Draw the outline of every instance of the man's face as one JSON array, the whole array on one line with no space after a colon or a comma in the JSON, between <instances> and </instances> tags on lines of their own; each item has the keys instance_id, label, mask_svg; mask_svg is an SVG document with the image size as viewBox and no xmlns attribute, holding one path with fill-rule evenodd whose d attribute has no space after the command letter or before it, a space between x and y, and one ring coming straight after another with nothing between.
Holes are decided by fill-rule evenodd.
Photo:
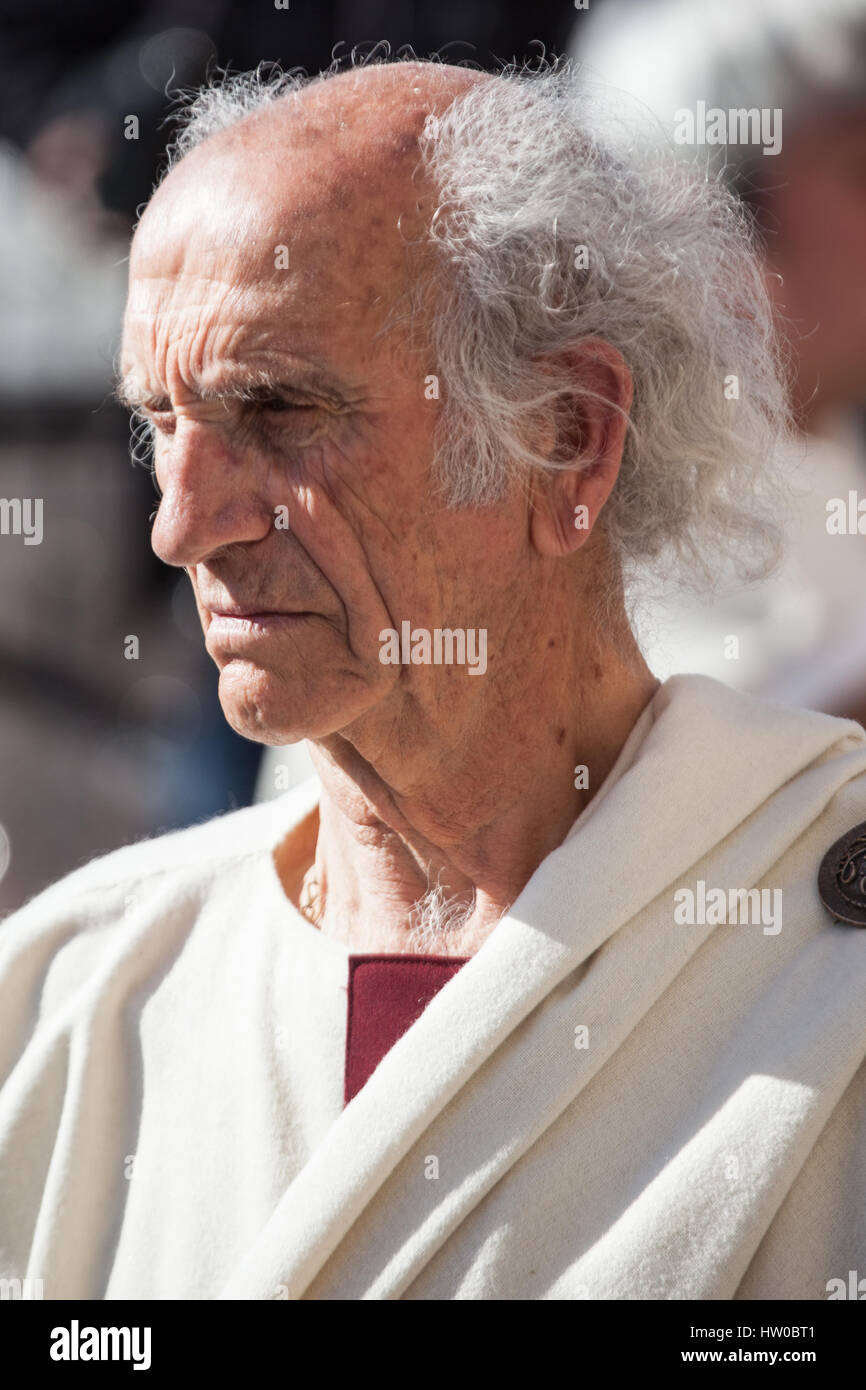
<instances>
[{"instance_id":1,"label":"man's face","mask_svg":"<svg viewBox=\"0 0 866 1390\"><path fill-rule=\"evenodd\" d=\"M192 582L208 650L220 670L220 699L231 726L247 736L273 743L343 731L374 708L396 720L407 669L380 663L380 631L409 619L415 626L481 626L491 546L499 549L515 518L445 510L431 489L432 434L438 402L426 398L425 377L433 369L396 337L375 338L394 299L407 289L406 246L395 222L416 212L417 189L398 180L396 196L352 175L334 145L320 140L268 151L244 126L193 152L164 183L142 221L133 244L121 370L128 395L142 406L155 430L155 474L162 495L151 543L164 562L185 567Z\"/></svg>"}]
</instances>

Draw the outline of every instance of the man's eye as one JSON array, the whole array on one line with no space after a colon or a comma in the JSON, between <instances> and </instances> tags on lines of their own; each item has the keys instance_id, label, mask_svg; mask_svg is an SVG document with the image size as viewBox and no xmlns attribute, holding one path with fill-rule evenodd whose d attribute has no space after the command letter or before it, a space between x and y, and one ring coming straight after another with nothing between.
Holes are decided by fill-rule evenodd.
<instances>
[{"instance_id":1,"label":"man's eye","mask_svg":"<svg viewBox=\"0 0 866 1390\"><path fill-rule=\"evenodd\" d=\"M256 408L269 414L301 411L312 408L305 403L293 401L277 396L269 396L260 399L255 404Z\"/></svg>"},{"instance_id":2,"label":"man's eye","mask_svg":"<svg viewBox=\"0 0 866 1390\"><path fill-rule=\"evenodd\" d=\"M175 416L171 411L140 408L135 414L146 426L161 434L170 434L174 432L176 424Z\"/></svg>"}]
</instances>

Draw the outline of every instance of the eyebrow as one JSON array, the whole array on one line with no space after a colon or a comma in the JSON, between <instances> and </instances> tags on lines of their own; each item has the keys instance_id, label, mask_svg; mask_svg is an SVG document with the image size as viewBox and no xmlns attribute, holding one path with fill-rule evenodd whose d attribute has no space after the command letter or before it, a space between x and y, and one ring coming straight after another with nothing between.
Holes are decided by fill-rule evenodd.
<instances>
[{"instance_id":1,"label":"eyebrow","mask_svg":"<svg viewBox=\"0 0 866 1390\"><path fill-rule=\"evenodd\" d=\"M228 370L213 384L200 386L194 393L196 399L203 401L260 400L269 394L309 392L321 396L334 406L345 405L345 396L334 379L314 368L300 366L278 370L265 368ZM117 379L114 390L115 400L130 410L151 409L170 408L168 392L142 390L139 375L132 370Z\"/></svg>"}]
</instances>

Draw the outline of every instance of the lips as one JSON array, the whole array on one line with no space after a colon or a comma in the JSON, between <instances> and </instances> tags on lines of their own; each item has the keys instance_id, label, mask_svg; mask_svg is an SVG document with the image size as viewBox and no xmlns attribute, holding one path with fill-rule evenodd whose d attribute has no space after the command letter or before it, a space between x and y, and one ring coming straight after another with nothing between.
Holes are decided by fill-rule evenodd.
<instances>
[{"instance_id":1,"label":"lips","mask_svg":"<svg viewBox=\"0 0 866 1390\"><path fill-rule=\"evenodd\" d=\"M309 610L248 610L237 608L213 608L208 610L213 618L224 618L238 620L254 621L279 617L296 617L305 616Z\"/></svg>"},{"instance_id":2,"label":"lips","mask_svg":"<svg viewBox=\"0 0 866 1390\"><path fill-rule=\"evenodd\" d=\"M212 612L207 627L205 640L208 651L238 654L254 645L303 630L316 614L309 612L249 612L232 610L231 612L219 611Z\"/></svg>"}]
</instances>

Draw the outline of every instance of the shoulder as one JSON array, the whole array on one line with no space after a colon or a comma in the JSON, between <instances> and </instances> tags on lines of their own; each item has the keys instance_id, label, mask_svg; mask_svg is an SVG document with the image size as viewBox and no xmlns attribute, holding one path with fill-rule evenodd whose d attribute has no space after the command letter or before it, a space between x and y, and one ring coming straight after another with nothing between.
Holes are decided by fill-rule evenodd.
<instances>
[{"instance_id":1,"label":"shoulder","mask_svg":"<svg viewBox=\"0 0 866 1390\"><path fill-rule=\"evenodd\" d=\"M93 859L34 896L30 901L0 922L0 975L21 955L45 960L75 938L102 939L137 932L140 922L165 920L208 894L218 880L223 884L235 869L269 851L316 802L319 785L313 780L272 801L230 812L194 826L142 840Z\"/></svg>"},{"instance_id":2,"label":"shoulder","mask_svg":"<svg viewBox=\"0 0 866 1390\"><path fill-rule=\"evenodd\" d=\"M818 877L823 859L839 841L866 821L866 733L859 724L731 689L710 677L674 676L661 687L655 700L655 721L643 744L647 757L669 769L669 781L677 788L679 809L671 814L697 853L711 853L726 863L733 855L737 873L756 881L769 874L781 886L802 888L802 908L816 921L828 920L823 909L818 915ZM695 805L702 807L698 825L693 814Z\"/></svg>"},{"instance_id":3,"label":"shoulder","mask_svg":"<svg viewBox=\"0 0 866 1390\"><path fill-rule=\"evenodd\" d=\"M684 768L698 759L721 791L737 798L746 807L780 795L784 801L791 783L815 784L816 794L810 801L817 815L836 790L851 781L859 784L852 795L862 794L861 776L866 772L866 730L856 722L733 689L719 681L700 675L673 676L659 688L654 700L655 722L650 738L665 740L667 752Z\"/></svg>"},{"instance_id":4,"label":"shoulder","mask_svg":"<svg viewBox=\"0 0 866 1390\"><path fill-rule=\"evenodd\" d=\"M310 782L281 797L220 815L204 822L183 829L146 838L93 859L44 890L20 910L25 911L32 905L70 898L176 872L205 871L212 865L258 853L276 843L315 801L315 787Z\"/></svg>"}]
</instances>

